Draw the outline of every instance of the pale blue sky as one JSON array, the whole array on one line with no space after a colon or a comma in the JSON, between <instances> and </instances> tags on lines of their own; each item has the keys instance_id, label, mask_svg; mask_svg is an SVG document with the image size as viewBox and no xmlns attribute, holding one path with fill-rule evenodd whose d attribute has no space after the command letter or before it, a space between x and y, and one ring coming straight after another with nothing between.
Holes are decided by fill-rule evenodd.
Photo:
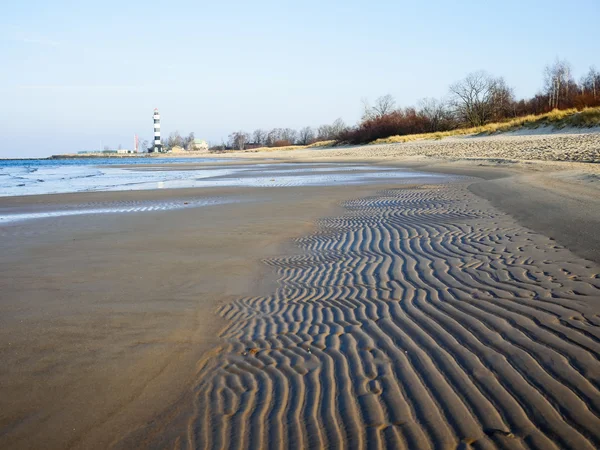
<instances>
[{"instance_id":1,"label":"pale blue sky","mask_svg":"<svg viewBox=\"0 0 600 450\"><path fill-rule=\"evenodd\" d=\"M402 106L414 104L420 97L445 95L449 84L476 69L504 76L519 97L533 95L542 85L542 68L557 57L569 59L578 79L592 64L600 68L599 1L514 0L492 2L472 1L325 1L305 0L300 2L250 1L54 1L4 0L0 17L0 121L3 140L0 157L28 157L99 148L103 145L131 147L134 132L149 140L152 135L152 109L160 108L164 135L176 129L217 143L235 129L316 126L341 118L351 125L359 119L362 97L373 98L391 92Z\"/></svg>"}]
</instances>

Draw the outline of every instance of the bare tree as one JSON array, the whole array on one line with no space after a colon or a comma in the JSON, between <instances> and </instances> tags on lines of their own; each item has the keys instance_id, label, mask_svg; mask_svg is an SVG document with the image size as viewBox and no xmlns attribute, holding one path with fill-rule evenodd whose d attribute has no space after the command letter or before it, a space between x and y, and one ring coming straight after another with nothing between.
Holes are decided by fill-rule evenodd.
<instances>
[{"instance_id":1,"label":"bare tree","mask_svg":"<svg viewBox=\"0 0 600 450\"><path fill-rule=\"evenodd\" d=\"M361 121L364 122L370 120L377 119L392 113L396 110L396 102L392 95L388 94L387 95L381 96L377 98L373 107L370 106L368 99L365 98L361 99L362 106L362 110Z\"/></svg>"},{"instance_id":2,"label":"bare tree","mask_svg":"<svg viewBox=\"0 0 600 450\"><path fill-rule=\"evenodd\" d=\"M560 60L557 58L553 64L546 66L544 70L545 86L545 90L547 95L550 108L559 108L567 103L570 95L570 88L573 83L571 66L569 62L565 60Z\"/></svg>"},{"instance_id":3,"label":"bare tree","mask_svg":"<svg viewBox=\"0 0 600 450\"><path fill-rule=\"evenodd\" d=\"M256 144L261 145L265 144L267 133L265 130L261 129L256 129L253 133L253 142Z\"/></svg>"},{"instance_id":4,"label":"bare tree","mask_svg":"<svg viewBox=\"0 0 600 450\"><path fill-rule=\"evenodd\" d=\"M337 118L332 125L322 125L318 127L316 135L316 139L320 141L331 140L336 139L341 132L346 130L347 126L341 118Z\"/></svg>"},{"instance_id":5,"label":"bare tree","mask_svg":"<svg viewBox=\"0 0 600 450\"><path fill-rule=\"evenodd\" d=\"M375 101L375 104L372 109L372 113L374 117L381 117L391 113L396 109L396 102L393 96L388 94L380 97Z\"/></svg>"},{"instance_id":6,"label":"bare tree","mask_svg":"<svg viewBox=\"0 0 600 450\"><path fill-rule=\"evenodd\" d=\"M429 127L429 132L435 132L439 131L443 128L447 128L447 125L450 120L450 114L446 102L432 98L425 98L419 101L419 108L418 113L427 120Z\"/></svg>"},{"instance_id":7,"label":"bare tree","mask_svg":"<svg viewBox=\"0 0 600 450\"><path fill-rule=\"evenodd\" d=\"M361 121L364 122L373 118L373 111L367 98L362 98L361 100L362 108Z\"/></svg>"},{"instance_id":8,"label":"bare tree","mask_svg":"<svg viewBox=\"0 0 600 450\"><path fill-rule=\"evenodd\" d=\"M141 141L140 146L142 152L147 152L148 150L149 145L149 141L146 139L145 139Z\"/></svg>"},{"instance_id":9,"label":"bare tree","mask_svg":"<svg viewBox=\"0 0 600 450\"><path fill-rule=\"evenodd\" d=\"M179 131L173 131L168 137L166 143L166 147L171 149L176 146L181 147L185 146L184 145L184 140Z\"/></svg>"},{"instance_id":10,"label":"bare tree","mask_svg":"<svg viewBox=\"0 0 600 450\"><path fill-rule=\"evenodd\" d=\"M302 128L299 132L298 143L302 145L306 145L310 144L314 141L315 137L315 135L314 130L310 127L306 127Z\"/></svg>"},{"instance_id":11,"label":"bare tree","mask_svg":"<svg viewBox=\"0 0 600 450\"><path fill-rule=\"evenodd\" d=\"M265 143L266 145L270 147L274 145L277 142L282 140L282 130L279 128L275 128L271 130L266 134Z\"/></svg>"},{"instance_id":12,"label":"bare tree","mask_svg":"<svg viewBox=\"0 0 600 450\"><path fill-rule=\"evenodd\" d=\"M340 133L345 130L346 130L347 126L341 118L337 118L331 126L331 131L333 138L333 139L337 138Z\"/></svg>"},{"instance_id":13,"label":"bare tree","mask_svg":"<svg viewBox=\"0 0 600 450\"><path fill-rule=\"evenodd\" d=\"M285 141L290 144L292 145L296 142L297 138L297 131L290 128L286 128L281 131L281 141Z\"/></svg>"},{"instance_id":14,"label":"bare tree","mask_svg":"<svg viewBox=\"0 0 600 450\"><path fill-rule=\"evenodd\" d=\"M249 134L243 131L237 131L228 136L232 147L238 150L244 150L246 144L249 140L250 137Z\"/></svg>"},{"instance_id":15,"label":"bare tree","mask_svg":"<svg viewBox=\"0 0 600 450\"><path fill-rule=\"evenodd\" d=\"M182 138L182 147L188 149L188 151L191 147L195 139L195 134L192 132L190 132L188 136Z\"/></svg>"},{"instance_id":16,"label":"bare tree","mask_svg":"<svg viewBox=\"0 0 600 450\"><path fill-rule=\"evenodd\" d=\"M590 93L594 100L600 97L600 74L594 66L591 66L587 74L583 76L581 81L582 91L586 93Z\"/></svg>"},{"instance_id":17,"label":"bare tree","mask_svg":"<svg viewBox=\"0 0 600 450\"><path fill-rule=\"evenodd\" d=\"M497 109L505 104L508 100L512 98L512 93L502 78L495 78L485 72L482 71L469 74L462 80L450 85L451 101L455 113L458 119L472 126L479 126L484 124L495 117Z\"/></svg>"},{"instance_id":18,"label":"bare tree","mask_svg":"<svg viewBox=\"0 0 600 450\"><path fill-rule=\"evenodd\" d=\"M317 132L317 139L321 141L324 140L329 140L334 139L334 136L331 125L322 125L318 127Z\"/></svg>"},{"instance_id":19,"label":"bare tree","mask_svg":"<svg viewBox=\"0 0 600 450\"><path fill-rule=\"evenodd\" d=\"M515 115L514 110L515 99L513 89L509 87L502 77L498 77L493 80L493 84L491 101L492 115L492 120L500 120Z\"/></svg>"}]
</instances>

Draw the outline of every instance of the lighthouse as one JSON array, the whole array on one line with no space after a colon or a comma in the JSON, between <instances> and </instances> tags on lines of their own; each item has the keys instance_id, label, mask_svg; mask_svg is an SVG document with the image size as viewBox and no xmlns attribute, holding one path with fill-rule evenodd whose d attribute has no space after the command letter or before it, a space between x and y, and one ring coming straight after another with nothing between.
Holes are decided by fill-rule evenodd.
<instances>
[{"instance_id":1,"label":"lighthouse","mask_svg":"<svg viewBox=\"0 0 600 450\"><path fill-rule=\"evenodd\" d=\"M160 138L160 116L159 111L155 107L153 116L154 128L154 141L152 149L153 152L162 152L162 146Z\"/></svg>"}]
</instances>

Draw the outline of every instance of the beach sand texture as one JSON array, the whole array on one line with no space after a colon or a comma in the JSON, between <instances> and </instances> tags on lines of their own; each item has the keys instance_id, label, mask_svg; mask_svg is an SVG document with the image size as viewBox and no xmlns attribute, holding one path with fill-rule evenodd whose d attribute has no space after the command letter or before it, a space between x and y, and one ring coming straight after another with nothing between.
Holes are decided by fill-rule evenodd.
<instances>
[{"instance_id":1,"label":"beach sand texture","mask_svg":"<svg viewBox=\"0 0 600 450\"><path fill-rule=\"evenodd\" d=\"M224 157L263 158L267 155L272 158L292 159L297 158L337 158L344 161L355 160L413 158L417 157L457 159L463 158L513 160L558 161L596 163L600 162L600 128L574 129L555 130L551 129L523 130L486 136L470 136L452 137L435 140L418 140L401 143L325 148L316 148L303 150L283 151L272 149L267 153L251 150L243 152L225 153L218 156Z\"/></svg>"},{"instance_id":2,"label":"beach sand texture","mask_svg":"<svg viewBox=\"0 0 600 450\"><path fill-rule=\"evenodd\" d=\"M514 173L464 162L427 165L422 170L460 175L350 186L242 187L84 193L2 198L2 215L24 214L29 220L4 222L0 230L0 291L0 448L112 449L149 448L499 448L600 448L600 279L596 169L575 172L574 163L565 164L566 171L547 171L548 162ZM366 157L372 147L361 147L356 157ZM423 159L401 163L421 168ZM321 153L333 157L343 148Z\"/></svg>"},{"instance_id":3,"label":"beach sand texture","mask_svg":"<svg viewBox=\"0 0 600 450\"><path fill-rule=\"evenodd\" d=\"M523 227L469 192L465 182L387 190L370 197L346 202L344 215L321 219L317 232L297 240L300 253L268 259L266 263L279 272L279 287L272 295L242 298L221 307L218 313L230 323L220 334L223 342L220 356L202 361L193 390L193 412L177 445L199 448L487 448L591 449L600 446L600 397L598 389L600 370L600 266L577 257L551 239Z\"/></svg>"},{"instance_id":4,"label":"beach sand texture","mask_svg":"<svg viewBox=\"0 0 600 450\"><path fill-rule=\"evenodd\" d=\"M461 158L490 158L553 161L572 161L594 163L600 162L600 131L596 128L589 132L558 132L529 134L525 132L506 133L489 136L473 136L452 138L437 140L415 141L402 144L374 145L371 153L374 157L394 154L413 155L422 155L436 157Z\"/></svg>"}]
</instances>

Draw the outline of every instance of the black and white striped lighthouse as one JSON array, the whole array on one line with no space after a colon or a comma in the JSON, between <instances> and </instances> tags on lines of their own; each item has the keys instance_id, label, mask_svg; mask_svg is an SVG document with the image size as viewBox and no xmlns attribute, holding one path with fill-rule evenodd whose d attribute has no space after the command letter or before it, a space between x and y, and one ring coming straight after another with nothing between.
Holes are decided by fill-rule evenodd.
<instances>
[{"instance_id":1,"label":"black and white striped lighthouse","mask_svg":"<svg viewBox=\"0 0 600 450\"><path fill-rule=\"evenodd\" d=\"M153 152L162 152L162 146L160 136L160 116L159 112L157 108L156 109L155 107L153 116L154 126L154 143L152 148Z\"/></svg>"}]
</instances>

